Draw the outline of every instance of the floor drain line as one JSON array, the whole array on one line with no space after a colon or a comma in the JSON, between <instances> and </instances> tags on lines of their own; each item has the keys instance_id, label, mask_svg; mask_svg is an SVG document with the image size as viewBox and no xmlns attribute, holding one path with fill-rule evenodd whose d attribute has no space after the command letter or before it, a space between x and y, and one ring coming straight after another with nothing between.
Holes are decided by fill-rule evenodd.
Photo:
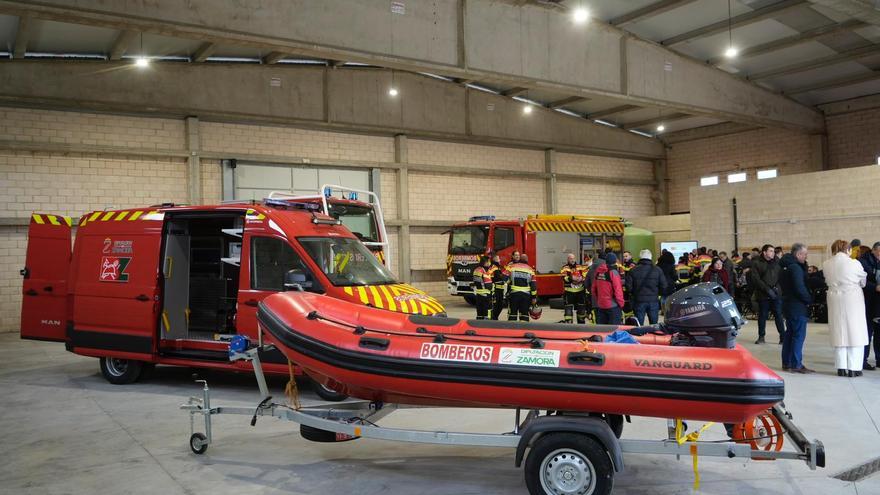
<instances>
[{"instance_id":1,"label":"floor drain line","mask_svg":"<svg viewBox=\"0 0 880 495\"><path fill-rule=\"evenodd\" d=\"M864 479L872 475L880 470L880 457L878 457L833 476L833 478L849 482L856 482Z\"/></svg>"}]
</instances>

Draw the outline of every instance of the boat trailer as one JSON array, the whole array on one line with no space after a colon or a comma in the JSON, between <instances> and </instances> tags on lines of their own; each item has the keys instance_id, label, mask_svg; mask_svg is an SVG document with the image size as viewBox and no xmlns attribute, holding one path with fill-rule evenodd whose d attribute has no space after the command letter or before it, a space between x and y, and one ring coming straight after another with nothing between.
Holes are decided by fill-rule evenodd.
<instances>
[{"instance_id":1,"label":"boat trailer","mask_svg":"<svg viewBox=\"0 0 880 495\"><path fill-rule=\"evenodd\" d=\"M516 468L524 465L526 483L531 494L577 493L584 495L606 495L610 493L614 474L624 469L623 454L663 454L694 457L695 487L699 484L696 456L724 457L732 459L773 460L779 459L802 460L813 470L825 466L824 446L820 440L809 440L792 421L792 416L780 402L767 412L775 419L776 428L757 428L758 433L744 441L698 441L700 431L685 435L681 420L668 420L666 440L621 439L619 430L613 430L607 418L582 414L562 414L552 411L529 410L523 418L521 409L516 409L513 430L506 433L475 433L387 428L375 423L398 409L421 407L360 400L334 404L295 408L285 404L272 402L263 372L258 351L272 350L272 346L264 345L239 352L230 351L230 359L251 361L262 398L256 407L212 406L208 384L205 380L195 380L202 385L202 397L192 397L179 408L190 412L190 449L196 454L204 454L213 441L212 416L223 414L251 416L251 426L255 425L258 417L272 417L300 424L301 435L308 440L322 442L341 442L361 438L443 445L514 448ZM755 442L785 435L794 446L795 450L784 450ZM204 433L195 431L195 415L201 415L204 420Z\"/></svg>"}]
</instances>

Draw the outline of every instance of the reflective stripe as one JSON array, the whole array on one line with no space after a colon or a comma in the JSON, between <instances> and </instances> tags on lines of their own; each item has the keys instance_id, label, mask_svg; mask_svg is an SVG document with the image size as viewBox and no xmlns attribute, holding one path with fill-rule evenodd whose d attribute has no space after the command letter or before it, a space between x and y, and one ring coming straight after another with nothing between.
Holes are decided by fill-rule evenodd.
<instances>
[{"instance_id":1,"label":"reflective stripe","mask_svg":"<svg viewBox=\"0 0 880 495\"><path fill-rule=\"evenodd\" d=\"M32 217L34 222L38 224L45 224L45 222L41 216L42 215L36 214L35 213Z\"/></svg>"},{"instance_id":2,"label":"reflective stripe","mask_svg":"<svg viewBox=\"0 0 880 495\"><path fill-rule=\"evenodd\" d=\"M373 296L374 304L377 308L384 309L385 305L381 296L379 292L375 286L369 286L370 291Z\"/></svg>"},{"instance_id":3,"label":"reflective stripe","mask_svg":"<svg viewBox=\"0 0 880 495\"><path fill-rule=\"evenodd\" d=\"M96 221L101 214L103 212L95 212L89 217L88 221L92 222Z\"/></svg>"},{"instance_id":4,"label":"reflective stripe","mask_svg":"<svg viewBox=\"0 0 880 495\"><path fill-rule=\"evenodd\" d=\"M358 286L357 288L358 294L362 303L366 305L367 304L369 304L369 299L366 293L366 289L362 286Z\"/></svg>"},{"instance_id":5,"label":"reflective stripe","mask_svg":"<svg viewBox=\"0 0 880 495\"><path fill-rule=\"evenodd\" d=\"M143 211L139 210L132 212L132 213L128 218L129 221L133 221L140 217L143 213Z\"/></svg>"},{"instance_id":6,"label":"reflective stripe","mask_svg":"<svg viewBox=\"0 0 880 495\"><path fill-rule=\"evenodd\" d=\"M47 215L47 217L49 221L52 225L60 226L61 225L56 216L52 215Z\"/></svg>"},{"instance_id":7,"label":"reflective stripe","mask_svg":"<svg viewBox=\"0 0 880 495\"><path fill-rule=\"evenodd\" d=\"M128 214L130 212L124 211L118 214L114 220L115 221L120 221L124 219Z\"/></svg>"},{"instance_id":8,"label":"reflective stripe","mask_svg":"<svg viewBox=\"0 0 880 495\"><path fill-rule=\"evenodd\" d=\"M386 285L381 285L380 289L388 302L389 310L393 311L397 311L397 305L392 295Z\"/></svg>"},{"instance_id":9,"label":"reflective stripe","mask_svg":"<svg viewBox=\"0 0 880 495\"><path fill-rule=\"evenodd\" d=\"M101 219L101 221L106 221L113 217L115 213L116 212L110 211L109 210Z\"/></svg>"}]
</instances>

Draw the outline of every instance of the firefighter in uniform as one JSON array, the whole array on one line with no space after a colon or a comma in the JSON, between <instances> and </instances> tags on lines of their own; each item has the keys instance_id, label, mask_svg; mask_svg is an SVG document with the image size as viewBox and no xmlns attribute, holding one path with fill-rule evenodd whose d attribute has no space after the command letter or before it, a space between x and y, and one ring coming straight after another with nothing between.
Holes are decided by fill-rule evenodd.
<instances>
[{"instance_id":1,"label":"firefighter in uniform","mask_svg":"<svg viewBox=\"0 0 880 495\"><path fill-rule=\"evenodd\" d=\"M492 258L492 265L489 270L493 283L494 290L493 299L493 303L491 313L491 319L498 320L504 303L507 282L504 273L504 269L501 265L499 255L495 254Z\"/></svg>"},{"instance_id":2,"label":"firefighter in uniform","mask_svg":"<svg viewBox=\"0 0 880 495\"><path fill-rule=\"evenodd\" d=\"M584 282L586 277L587 267L577 263L574 253L569 253L567 257L567 263L561 268L560 272L563 276L564 288L564 323L572 323L574 314L576 310L578 324L586 324L586 292Z\"/></svg>"},{"instance_id":3,"label":"firefighter in uniform","mask_svg":"<svg viewBox=\"0 0 880 495\"><path fill-rule=\"evenodd\" d=\"M508 321L520 321L529 322L531 306L536 303L537 293L537 287L534 270L527 263L527 257L521 256L520 261L509 264L505 269L509 293Z\"/></svg>"},{"instance_id":4,"label":"firefighter in uniform","mask_svg":"<svg viewBox=\"0 0 880 495\"><path fill-rule=\"evenodd\" d=\"M473 289L476 300L477 319L489 319L492 305L492 299L493 283L491 274L489 273L491 266L491 259L487 256L481 256L479 266L473 271Z\"/></svg>"},{"instance_id":5,"label":"firefighter in uniform","mask_svg":"<svg viewBox=\"0 0 880 495\"><path fill-rule=\"evenodd\" d=\"M676 282L677 289L679 289L690 284L693 273L693 269L686 256L682 256L674 267L676 275Z\"/></svg>"},{"instance_id":6,"label":"firefighter in uniform","mask_svg":"<svg viewBox=\"0 0 880 495\"><path fill-rule=\"evenodd\" d=\"M633 259L632 254L628 251L623 251L621 259L618 265L620 273L625 276L625 273L634 268L637 265Z\"/></svg>"}]
</instances>

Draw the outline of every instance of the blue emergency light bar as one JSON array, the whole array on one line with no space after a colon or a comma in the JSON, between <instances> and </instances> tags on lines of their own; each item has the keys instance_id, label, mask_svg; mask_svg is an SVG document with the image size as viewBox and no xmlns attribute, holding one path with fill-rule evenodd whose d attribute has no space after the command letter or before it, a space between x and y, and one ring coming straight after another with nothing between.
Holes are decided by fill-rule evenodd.
<instances>
[{"instance_id":1,"label":"blue emergency light bar","mask_svg":"<svg viewBox=\"0 0 880 495\"><path fill-rule=\"evenodd\" d=\"M476 216L470 217L468 221L470 222L481 221L493 221L497 218L493 215L487 215L485 216Z\"/></svg>"},{"instance_id":2,"label":"blue emergency light bar","mask_svg":"<svg viewBox=\"0 0 880 495\"><path fill-rule=\"evenodd\" d=\"M287 208L293 208L316 212L322 210L322 205L318 203L299 202L274 199L267 199L263 200L267 206Z\"/></svg>"}]
</instances>

